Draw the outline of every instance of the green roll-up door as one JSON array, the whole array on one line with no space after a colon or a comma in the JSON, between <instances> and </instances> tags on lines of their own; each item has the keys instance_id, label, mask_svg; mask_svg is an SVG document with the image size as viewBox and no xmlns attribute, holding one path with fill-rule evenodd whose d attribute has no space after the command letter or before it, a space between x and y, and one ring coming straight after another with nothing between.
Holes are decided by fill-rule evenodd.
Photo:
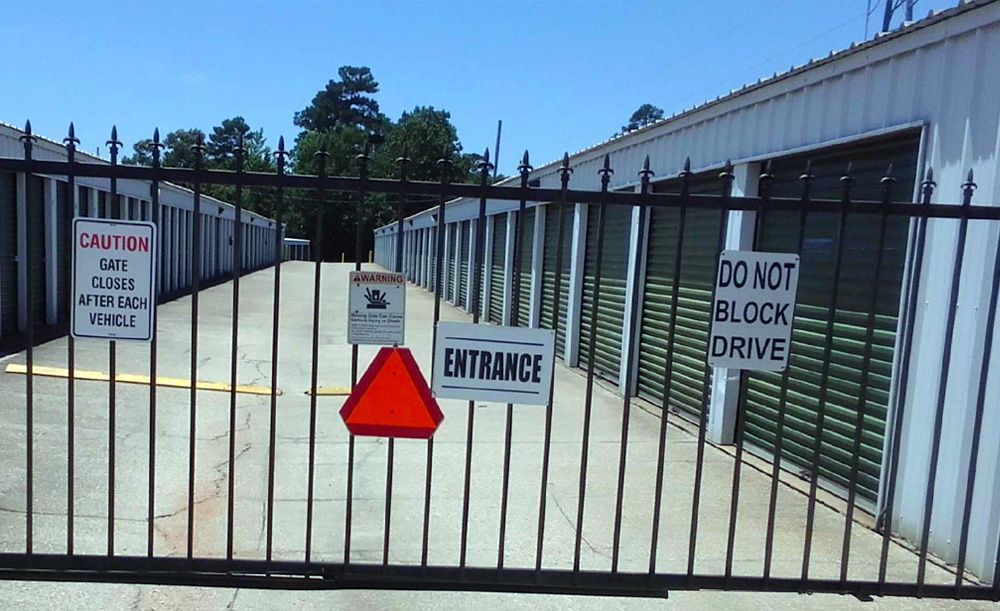
<instances>
[{"instance_id":1,"label":"green roll-up door","mask_svg":"<svg viewBox=\"0 0 1000 611\"><path fill-rule=\"evenodd\" d=\"M446 292L444 296L447 301L452 301L454 282L454 269L456 238L456 230L457 224L452 224L447 226L447 232L446 236L447 244L445 263L444 270L446 283Z\"/></svg>"},{"instance_id":2,"label":"green roll-up door","mask_svg":"<svg viewBox=\"0 0 1000 611\"><path fill-rule=\"evenodd\" d=\"M18 329L17 318L18 314L17 283L17 213L16 174L3 172L0 176L0 336L7 338L16 334Z\"/></svg>"},{"instance_id":3,"label":"green roll-up door","mask_svg":"<svg viewBox=\"0 0 1000 611\"><path fill-rule=\"evenodd\" d=\"M543 279L541 285L541 298L539 318L541 328L553 329L553 309L556 287L556 268L557 250L559 246L559 216L557 203L544 206L545 214L545 236L543 248ZM562 249L562 272L559 290L559 309L558 324L556 328L556 354L560 359L564 353L566 309L569 294L574 210L574 205L565 205L563 214L564 218Z\"/></svg>"},{"instance_id":4,"label":"green roll-up door","mask_svg":"<svg viewBox=\"0 0 1000 611\"><path fill-rule=\"evenodd\" d=\"M503 324L503 307L505 271L506 236L507 214L499 214L494 217L494 224L491 254L490 283L489 310L489 321L498 324Z\"/></svg>"},{"instance_id":5,"label":"green roll-up door","mask_svg":"<svg viewBox=\"0 0 1000 611\"><path fill-rule=\"evenodd\" d=\"M622 331L624 319L629 234L633 209L629 206L616 206L608 205L605 210L605 224L600 294L598 304L594 359L594 369L597 374L617 384L620 367ZM594 286L597 258L599 207L592 204L588 210L587 234L580 322L580 348L578 360L580 367L588 367L591 341L590 330L594 299Z\"/></svg>"},{"instance_id":6,"label":"green roll-up door","mask_svg":"<svg viewBox=\"0 0 1000 611\"><path fill-rule=\"evenodd\" d=\"M461 225L459 272L459 302L462 307L467 309L469 306L468 300L469 292L469 250L470 228L470 221L463 221Z\"/></svg>"},{"instance_id":7,"label":"green roll-up door","mask_svg":"<svg viewBox=\"0 0 1000 611\"><path fill-rule=\"evenodd\" d=\"M867 315L873 286L879 227L875 216L847 218L833 336L828 338L826 331L833 282L838 214L812 213L807 217L792 340L782 456L804 468L812 465L825 345L833 341L819 463L820 476L840 487L849 483L859 399ZM877 498L903 269L906 250L908 221L890 218L884 251L859 459L858 494L872 503ZM812 189L813 198L839 198L840 178L848 161L852 161L853 194L856 199L879 199L881 188L878 181L891 161L898 181L895 192L900 200L909 200L915 184L918 134L810 155L815 179ZM752 372L746 392L745 440L756 446L774 451L782 374L778 372ZM766 213L760 227L758 251L795 252L800 230L798 213ZM776 177L771 190L776 197L799 197L801 187L797 178L805 164L805 158L776 160L772 170Z\"/></svg>"},{"instance_id":8,"label":"green roll-up door","mask_svg":"<svg viewBox=\"0 0 1000 611\"><path fill-rule=\"evenodd\" d=\"M36 326L44 326L46 322L46 305L47 301L45 272L46 260L44 217L45 196L44 191L44 181L41 177L31 176L31 199L27 203L28 227L32 237L31 244L29 278L32 289L32 319Z\"/></svg>"},{"instance_id":9,"label":"green roll-up door","mask_svg":"<svg viewBox=\"0 0 1000 611\"><path fill-rule=\"evenodd\" d=\"M680 214L677 208L658 207L651 209L639 345L638 374L638 394L662 406L665 376L669 370L671 385L669 405L696 414L700 412L704 396L707 348L715 261L721 214L716 210L689 208L686 217L672 363L667 363L668 333L671 316L670 310ZM720 187L716 172L710 172L691 178L689 189L692 194L718 193ZM654 184L654 192L680 192L677 180Z\"/></svg>"},{"instance_id":10,"label":"green roll-up door","mask_svg":"<svg viewBox=\"0 0 1000 611\"><path fill-rule=\"evenodd\" d=\"M520 248L520 259L518 267L518 274L520 285L520 303L516 311L517 326L525 327L529 326L531 299L531 282L532 276L531 272L533 255L532 251L535 220L535 209L526 209L523 225L523 232L519 237L518 241ZM513 307L513 294L512 296L512 309Z\"/></svg>"}]
</instances>

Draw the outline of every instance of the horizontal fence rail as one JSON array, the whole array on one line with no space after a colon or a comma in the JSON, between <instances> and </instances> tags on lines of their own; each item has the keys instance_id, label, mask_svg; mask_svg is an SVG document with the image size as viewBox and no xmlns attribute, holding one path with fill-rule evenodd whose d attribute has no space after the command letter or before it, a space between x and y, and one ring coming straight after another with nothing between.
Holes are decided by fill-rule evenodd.
<instances>
[{"instance_id":1,"label":"horizontal fence rail","mask_svg":"<svg viewBox=\"0 0 1000 611\"><path fill-rule=\"evenodd\" d=\"M315 175L290 174L284 140L279 141L273 173L247 172L237 146L234 171L205 169L200 139L193 169L161 167L158 145L150 168L119 164L117 132L111 132L111 164L77 162L72 131L65 161L35 160L29 126L21 159L0 159L0 174L60 177L73 189L79 177L108 178L113 201L123 180L149 181L152 209L162 209L157 186L168 181L191 185L190 256L182 261L191 299L159 306L163 320L149 345L64 339L38 345L28 325L24 384L5 383L24 408L6 407L3 417L22 421L16 484L1 495L23 522L23 538L2 538L0 578L226 586L493 591L664 597L671 590L707 589L1000 599L996 566L969 563L977 532L998 519L974 513L973 501L986 493L987 390L1000 280L1000 247L994 243L1000 207L973 204L974 178L970 171L956 204L934 203L936 183L928 169L915 203L888 167L871 200L853 198L860 186L848 165L834 192L816 198L813 170L807 164L797 181L798 197L774 197L772 165L762 167L752 196L733 197L734 168L728 163L707 177L692 175L689 164L667 181L657 181L647 158L631 191L614 191L610 156L604 156L599 191L573 190L569 156L562 159L559 188L533 188L527 152L514 178L495 186L488 150L477 167L477 183L452 184L451 153L442 155L439 182L410 180L407 152L397 159L394 178L372 177L370 148L356 151L356 177L328 176L325 147L311 160ZM348 283L332 258L353 251L351 270L388 268L432 292L433 302L412 298L408 342L422 362L432 363L437 321L467 318L472 324L552 328L561 360L547 407L448 401L446 441L357 437L345 431L323 386L324 376L341 366L346 383L340 397L356 387L371 351L338 338L347 308L326 309ZM802 264L789 367L782 372L716 371L706 363L720 253L726 249L798 254ZM254 234L238 226L231 239L206 243L203 187L229 184L238 220L253 188L269 193L275 229L301 214L308 235L287 244L278 230L255 261L242 255ZM899 484L904 463L920 446L904 423L915 408L910 394L913 346L934 326L942 338L923 469L920 512L914 520ZM972 355L976 385L964 409L972 422L956 499L940 497L948 402L949 370ZM972 352L960 343L958 294L974 243L986 248L982 347ZM961 507L958 554L938 553L931 525L943 503ZM116 375L123 366L148 371L147 411L137 425L132 396ZM709 411L724 408L714 393L729 381L731 440L715 440ZM191 384L183 391L159 390L155 381L178 353ZM928 270L926 244L949 231L954 241L936 244L935 257L949 256L944 288ZM106 394L72 375L76 367L107 366ZM353 221L353 248L327 240L332 218ZM33 371L58 356L69 366L65 381L44 380ZM224 376L222 402L194 384L204 374ZM933 290L942 316L927 319L918 302ZM237 389L251 369L261 398L248 400ZM53 402L67 425L53 442L48 427ZM432 222L415 226L409 214L434 203ZM39 262L30 231L23 238L27 269ZM233 264L206 270L208 246ZM56 544L37 525L39 519L66 536ZM96 480L80 464L93 466L96 454L103 462ZM90 544L96 531L107 537L103 552ZM375 206L394 220L376 228ZM449 218L461 198L469 201L462 216ZM362 266L372 239L375 268ZM24 298L30 312L35 291L29 281ZM70 204L63 213L67 223L81 211ZM61 312L72 309L65 284ZM1000 557L996 540L984 544Z\"/></svg>"}]
</instances>

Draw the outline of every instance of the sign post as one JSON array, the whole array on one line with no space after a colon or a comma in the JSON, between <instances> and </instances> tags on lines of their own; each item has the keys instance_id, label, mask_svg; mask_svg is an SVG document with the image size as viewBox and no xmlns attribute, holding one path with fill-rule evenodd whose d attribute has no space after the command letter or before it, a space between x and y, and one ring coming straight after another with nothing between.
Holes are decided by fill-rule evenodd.
<instances>
[{"instance_id":1,"label":"sign post","mask_svg":"<svg viewBox=\"0 0 1000 611\"><path fill-rule=\"evenodd\" d=\"M799 256L793 254L744 251L723 251L720 256L712 314L709 348L709 364L714 367L749 370L781 371L787 368L799 271Z\"/></svg>"},{"instance_id":2,"label":"sign post","mask_svg":"<svg viewBox=\"0 0 1000 611\"><path fill-rule=\"evenodd\" d=\"M155 326L156 297L155 292L156 227L153 223L142 221L124 221L89 218L75 218L73 222L73 306L71 320L71 335L76 338L151 341Z\"/></svg>"},{"instance_id":3,"label":"sign post","mask_svg":"<svg viewBox=\"0 0 1000 611\"><path fill-rule=\"evenodd\" d=\"M432 379L432 390L437 398L464 399L518 404L547 405L549 401L554 364L554 331L546 329L492 326L440 321L437 325L437 338L434 351L434 367Z\"/></svg>"},{"instance_id":4,"label":"sign post","mask_svg":"<svg viewBox=\"0 0 1000 611\"><path fill-rule=\"evenodd\" d=\"M351 271L349 281L348 343L353 344L380 345L403 345L405 336L405 304L406 282L403 273L385 272Z\"/></svg>"}]
</instances>

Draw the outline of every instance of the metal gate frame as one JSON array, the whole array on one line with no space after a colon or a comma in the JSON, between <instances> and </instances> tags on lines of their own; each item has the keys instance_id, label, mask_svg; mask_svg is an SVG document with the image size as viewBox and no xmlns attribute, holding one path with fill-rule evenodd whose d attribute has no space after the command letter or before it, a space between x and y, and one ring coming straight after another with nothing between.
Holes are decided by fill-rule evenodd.
<instances>
[{"instance_id":1,"label":"metal gate frame","mask_svg":"<svg viewBox=\"0 0 1000 611\"><path fill-rule=\"evenodd\" d=\"M487 200L516 201L522 225L527 202L554 202L560 215L571 202L598 206L598 252L601 248L608 206L637 206L640 227L646 222L650 207L716 210L722 219L718 242L721 251L729 211L756 211L758 222L764 210L836 213L839 218L836 262L840 261L844 224L849 215L864 215L884 227L890 216L913 219L915 269L921 269L928 220L955 219L960 223L942 364L949 365L966 232L970 220L1000 221L1000 207L971 205L975 185L971 172L963 188L961 205L930 204L935 184L928 170L919 205L893 200L891 169L883 180L884 196L878 203L852 200L849 176L840 201L821 201L809 199L810 174L805 172L801 199L770 199L764 175L758 197L730 197L733 177L730 164L719 174L720 195L690 195L687 183L690 174L682 171L680 193L652 193L648 157L639 173L641 187L637 193L608 191L612 169L605 155L599 191L570 190L568 158L563 160L560 189L530 187L527 153L519 168L520 182L516 187L491 185L489 151L478 165L479 184L451 184L450 160L442 159L440 183L407 180L407 158L400 159L398 179L369 178L367 150L358 156L358 177L326 176L326 150L317 153L315 176L286 173L286 150L279 144L276 173L244 172L242 149L236 149L236 172L204 169L201 136L195 149L194 169L161 167L160 141L153 137L153 167L122 166L116 161L121 144L112 131L110 165L76 162L73 131L66 140L68 161L35 161L30 123L25 131L23 159L0 159L0 171L66 177L71 193L77 177L110 178L112 203L117 196L117 179L151 180L153 209L158 208L157 184L166 180L193 185L194 213L191 217L191 380L198 379L198 317L202 246L201 195L203 184L234 185L237 214L242 210L243 188L270 187L276 192L276 222L281 224L286 189L305 189L316 193L316 232L308 482L305 554L301 561L272 561L276 390L272 382L266 559L252 560L233 558L233 476L229 477L227 557L221 559L193 557L196 386L191 384L187 549L186 559L153 555L153 503L156 385L150 385L150 493L147 556L123 556L114 554L114 454L115 348L111 341L108 554L102 555L73 553L73 511L69 511L66 554L36 553L32 541L33 429L33 375L26 375L26 550L0 553L0 578L294 588L363 588L532 592L663 597L671 590L712 589L784 592L819 592L868 595L910 595L999 600L1000 587L963 583L963 570L971 509L973 472L967 482L959 566L954 585L928 584L923 581L934 486L928 486L919 574L914 582L886 581L887 552L891 536L891 513L883 526L880 571L878 580L848 580L845 575L851 552L845 542L841 580L809 578L809 563L818 476L816 459L810 471L809 511L801 578L732 575L743 445L742 418L738 418L725 574L696 573L699 510L706 437L706 409L701 411L686 573L660 573L656 568L665 450L666 411L662 416L649 572L619 572L624 482L632 396L623 397L612 558L609 572L580 570L582 526L585 513L594 372L594 341L589 346L573 570L543 569L546 494L552 433L552 403L546 411L535 567L503 567L511 446L510 405L504 447L503 493L497 566L484 568L467 566L474 402L468 404L460 560L457 566L429 565L427 557L434 438L428 439L422 563L416 566L389 563L394 438L389 439L384 543L382 563L359 563L351 560L350 541L354 439L349 446L347 535L343 563L315 562L311 553L316 429L316 409L323 215L326 208L345 203L327 200L328 192L350 193L359 219L369 193L397 196L395 270L403 269L404 212L408 196L438 197L434 322L440 318L446 202L455 196L479 199L471 293L473 322L479 324ZM276 379L282 244L275 239L271 378ZM888 481L888 504L891 508L899 459L904 402L895 404ZM938 398L928 482L935 482L944 406L944 384ZM985 398L985 380L990 354L986 352L978 397L971 461L978 454ZM237 320L234 316L232 330L232 383L229 458L232 465L234 448ZM993 270L986 347L992 343L1000 275L1000 249ZM916 303L908 300L901 372L906 376ZM68 501L73 497L73 380L69 378L70 427ZM592 309L599 309L602 256L597 252ZM640 294L632 292L629 335L635 336ZM563 237L560 233L555 266L555 286L561 286ZM239 307L240 264L232 274L234 311ZM824 364L819 417L821 429L829 363ZM29 373L33 365L33 330L29 325L26 357ZM363 259L360 223L356 230L355 270ZM512 296L515 312L521 295L520 274L514 274ZM632 379L637 358L625 355L626 379ZM352 383L358 379L358 348L352 347ZM521 240L514 240L514 270L519 268ZM69 370L74 368L74 341L68 338ZM241 252L243 237L238 229L233 243L234 253ZM909 291L916 295L921 275L913 274ZM149 372L156 376L155 336ZM29 312L34 298L29 283L26 298ZM555 291L553 311L559 312L560 291ZM596 333L596 317L590 316L591 337ZM627 272L636 276L642 272L637 265ZM671 298L676 312L676 283ZM32 253L29 232L25 251ZM706 372L705 402L709 386Z\"/></svg>"}]
</instances>

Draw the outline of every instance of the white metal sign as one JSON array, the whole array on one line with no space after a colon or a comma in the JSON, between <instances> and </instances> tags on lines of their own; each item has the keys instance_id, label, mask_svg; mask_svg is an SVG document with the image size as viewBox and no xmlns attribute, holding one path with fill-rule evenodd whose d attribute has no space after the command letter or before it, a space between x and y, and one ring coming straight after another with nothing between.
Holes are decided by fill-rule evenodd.
<instances>
[{"instance_id":1,"label":"white metal sign","mask_svg":"<svg viewBox=\"0 0 1000 611\"><path fill-rule=\"evenodd\" d=\"M73 222L73 307L71 319L71 335L78 338L151 341L154 329L156 301L155 293L156 227L153 223L142 221L126 221L76 217Z\"/></svg>"},{"instance_id":2,"label":"white metal sign","mask_svg":"<svg viewBox=\"0 0 1000 611\"><path fill-rule=\"evenodd\" d=\"M715 288L709 349L709 364L716 367L753 370L781 371L787 367L799 271L799 256L792 254L743 251L722 251Z\"/></svg>"},{"instance_id":3,"label":"white metal sign","mask_svg":"<svg viewBox=\"0 0 1000 611\"><path fill-rule=\"evenodd\" d=\"M452 322L438 322L435 346L432 390L437 398L465 399L522 404L545 405L549 402L554 363L554 334L553 330L483 325Z\"/></svg>"},{"instance_id":4,"label":"white metal sign","mask_svg":"<svg viewBox=\"0 0 1000 611\"><path fill-rule=\"evenodd\" d=\"M382 345L400 345L404 344L406 279L402 273L383 272L353 271L350 273L348 331L348 343L353 344Z\"/></svg>"}]
</instances>

